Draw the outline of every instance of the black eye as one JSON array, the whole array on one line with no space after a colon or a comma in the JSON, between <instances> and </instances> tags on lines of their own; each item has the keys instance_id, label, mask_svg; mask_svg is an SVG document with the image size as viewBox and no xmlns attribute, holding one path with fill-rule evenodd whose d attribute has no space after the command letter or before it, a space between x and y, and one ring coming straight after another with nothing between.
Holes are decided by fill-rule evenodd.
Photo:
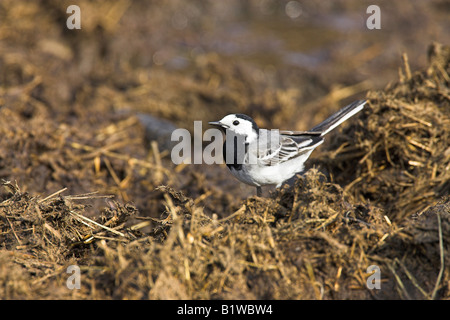
<instances>
[{"instance_id":1,"label":"black eye","mask_svg":"<svg viewBox=\"0 0 450 320\"><path fill-rule=\"evenodd\" d=\"M237 126L238 124L239 126L239 122L240 121L237 120L233 121L233 125Z\"/></svg>"}]
</instances>

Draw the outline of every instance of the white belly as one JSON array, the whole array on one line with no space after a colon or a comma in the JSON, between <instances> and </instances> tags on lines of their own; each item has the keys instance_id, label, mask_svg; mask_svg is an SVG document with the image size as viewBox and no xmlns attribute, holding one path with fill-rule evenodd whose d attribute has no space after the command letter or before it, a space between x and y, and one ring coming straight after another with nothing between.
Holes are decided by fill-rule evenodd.
<instances>
[{"instance_id":1,"label":"white belly","mask_svg":"<svg viewBox=\"0 0 450 320\"><path fill-rule=\"evenodd\" d=\"M242 170L235 170L232 166L230 169L231 173L242 182L253 186L276 185L276 187L280 187L284 181L288 180L296 174L304 170L304 163L311 153L307 153L299 157L283 163L271 166L262 166L245 164L242 166Z\"/></svg>"}]
</instances>

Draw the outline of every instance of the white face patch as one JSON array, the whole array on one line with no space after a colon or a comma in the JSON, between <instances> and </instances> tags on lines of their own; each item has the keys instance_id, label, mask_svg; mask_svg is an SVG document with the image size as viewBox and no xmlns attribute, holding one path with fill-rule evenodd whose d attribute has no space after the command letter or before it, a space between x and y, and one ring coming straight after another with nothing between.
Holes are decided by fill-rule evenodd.
<instances>
[{"instance_id":1,"label":"white face patch","mask_svg":"<svg viewBox=\"0 0 450 320\"><path fill-rule=\"evenodd\" d=\"M226 115L220 122L220 123L228 128L225 129L233 131L234 133L238 135L242 135L247 137L246 142L249 143L253 141L253 140L257 138L257 134L254 130L253 128L253 124L249 121L235 116L236 115Z\"/></svg>"}]
</instances>

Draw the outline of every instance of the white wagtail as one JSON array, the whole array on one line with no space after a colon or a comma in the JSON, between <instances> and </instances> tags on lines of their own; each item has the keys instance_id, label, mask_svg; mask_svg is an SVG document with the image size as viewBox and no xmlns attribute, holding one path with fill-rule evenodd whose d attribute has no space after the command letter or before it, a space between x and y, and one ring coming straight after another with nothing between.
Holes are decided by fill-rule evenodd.
<instances>
[{"instance_id":1,"label":"white wagtail","mask_svg":"<svg viewBox=\"0 0 450 320\"><path fill-rule=\"evenodd\" d=\"M304 170L304 164L314 149L324 142L323 136L348 119L363 109L366 101L358 100L343 108L318 125L308 131L289 131L260 129L252 118L243 114L231 114L216 122L209 122L209 124L218 126L226 132L226 140L223 146L223 157L232 174L241 181L257 188L257 197L262 195L261 185L274 185L278 188L285 181Z\"/></svg>"}]
</instances>

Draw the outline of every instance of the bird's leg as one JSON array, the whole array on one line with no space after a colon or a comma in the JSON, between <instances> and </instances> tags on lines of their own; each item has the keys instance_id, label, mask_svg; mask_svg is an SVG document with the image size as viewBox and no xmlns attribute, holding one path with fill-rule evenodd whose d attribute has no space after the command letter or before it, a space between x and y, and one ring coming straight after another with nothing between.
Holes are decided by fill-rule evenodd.
<instances>
[{"instance_id":1,"label":"bird's leg","mask_svg":"<svg viewBox=\"0 0 450 320\"><path fill-rule=\"evenodd\" d=\"M256 189L256 195L259 197L263 196L262 195L262 188L259 186L257 186Z\"/></svg>"}]
</instances>

